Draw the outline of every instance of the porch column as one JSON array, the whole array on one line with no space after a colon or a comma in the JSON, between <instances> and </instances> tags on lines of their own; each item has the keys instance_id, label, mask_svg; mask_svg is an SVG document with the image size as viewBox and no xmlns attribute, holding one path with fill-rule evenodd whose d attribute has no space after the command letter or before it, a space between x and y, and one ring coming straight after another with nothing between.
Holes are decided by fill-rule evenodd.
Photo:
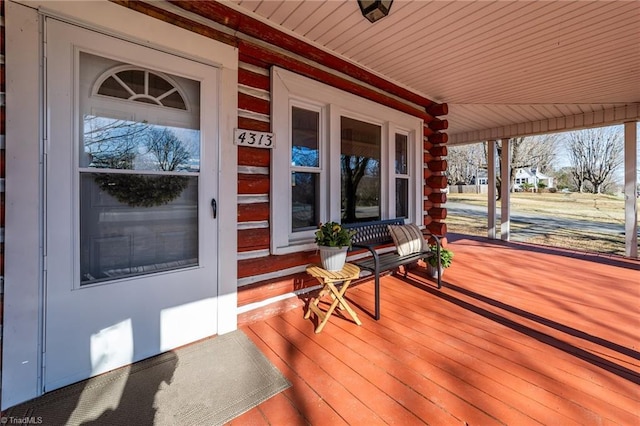
<instances>
[{"instance_id":1,"label":"porch column","mask_svg":"<svg viewBox=\"0 0 640 426\"><path fill-rule=\"evenodd\" d=\"M624 150L625 166L625 255L632 258L638 258L638 243L637 234L638 226L637 219L638 215L636 198L637 196L637 148L637 122L628 122L624 124L625 146Z\"/></svg>"},{"instance_id":2,"label":"porch column","mask_svg":"<svg viewBox=\"0 0 640 426\"><path fill-rule=\"evenodd\" d=\"M501 210L501 239L508 242L510 238L510 161L511 157L510 148L510 139L506 138L501 140Z\"/></svg>"},{"instance_id":3,"label":"porch column","mask_svg":"<svg viewBox=\"0 0 640 426\"><path fill-rule=\"evenodd\" d=\"M488 239L496 239L496 220L497 216L496 211L496 140L490 140L485 143L487 143L488 165L487 163L488 183L488 204L487 217Z\"/></svg>"}]
</instances>

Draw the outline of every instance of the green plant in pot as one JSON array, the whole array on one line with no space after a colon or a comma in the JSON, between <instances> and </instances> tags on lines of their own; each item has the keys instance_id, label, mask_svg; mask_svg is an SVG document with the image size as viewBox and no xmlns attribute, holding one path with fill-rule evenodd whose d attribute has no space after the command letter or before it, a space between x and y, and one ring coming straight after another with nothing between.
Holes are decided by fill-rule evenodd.
<instances>
[{"instance_id":1,"label":"green plant in pot","mask_svg":"<svg viewBox=\"0 0 640 426\"><path fill-rule=\"evenodd\" d=\"M342 269L346 261L346 254L352 244L351 237L355 235L356 231L344 228L341 224L334 222L329 222L321 224L315 234L315 241L318 245L323 268L330 271L337 271Z\"/></svg>"},{"instance_id":2,"label":"green plant in pot","mask_svg":"<svg viewBox=\"0 0 640 426\"><path fill-rule=\"evenodd\" d=\"M451 250L441 247L440 250L440 264L442 269L441 276L446 268L450 267L454 256L454 254ZM438 258L437 260L437 254L427 259L428 270L430 275L435 278L437 276ZM432 253L437 253L437 245L430 245L430 249Z\"/></svg>"}]
</instances>

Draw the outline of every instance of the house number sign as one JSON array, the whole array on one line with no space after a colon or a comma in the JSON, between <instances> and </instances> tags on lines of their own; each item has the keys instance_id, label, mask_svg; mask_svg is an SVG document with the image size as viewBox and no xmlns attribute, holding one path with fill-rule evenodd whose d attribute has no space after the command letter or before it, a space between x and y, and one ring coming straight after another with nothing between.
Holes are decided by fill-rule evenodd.
<instances>
[{"instance_id":1,"label":"house number sign","mask_svg":"<svg viewBox=\"0 0 640 426\"><path fill-rule=\"evenodd\" d=\"M247 146L258 148L272 149L275 144L275 138L273 133L262 132L240 129L235 129L234 136L234 144L238 145Z\"/></svg>"}]
</instances>

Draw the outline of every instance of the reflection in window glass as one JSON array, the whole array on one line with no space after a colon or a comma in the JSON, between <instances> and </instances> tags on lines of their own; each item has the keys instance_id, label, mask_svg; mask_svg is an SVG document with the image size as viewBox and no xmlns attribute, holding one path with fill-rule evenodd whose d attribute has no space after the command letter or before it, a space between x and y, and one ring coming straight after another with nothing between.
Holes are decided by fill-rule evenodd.
<instances>
[{"instance_id":1,"label":"reflection in window glass","mask_svg":"<svg viewBox=\"0 0 640 426\"><path fill-rule=\"evenodd\" d=\"M381 218L381 205L380 201L381 185L380 167L381 151L381 127L376 125L345 117L341 117L341 214L343 223L351 223L360 221L377 220Z\"/></svg>"},{"instance_id":2,"label":"reflection in window glass","mask_svg":"<svg viewBox=\"0 0 640 426\"><path fill-rule=\"evenodd\" d=\"M311 111L296 107L292 107L292 166L303 167L319 167L319 126L320 114L316 111Z\"/></svg>"},{"instance_id":3,"label":"reflection in window glass","mask_svg":"<svg viewBox=\"0 0 640 426\"><path fill-rule=\"evenodd\" d=\"M396 177L395 181L396 189L396 210L395 214L397 218L409 218L409 197L408 154L408 136L403 134L395 134L395 169Z\"/></svg>"},{"instance_id":4,"label":"reflection in window glass","mask_svg":"<svg viewBox=\"0 0 640 426\"><path fill-rule=\"evenodd\" d=\"M409 218L408 193L409 183L408 179L402 178L396 178L396 218Z\"/></svg>"},{"instance_id":5,"label":"reflection in window glass","mask_svg":"<svg viewBox=\"0 0 640 426\"><path fill-rule=\"evenodd\" d=\"M407 135L399 134L395 134L395 174L407 174L408 167L407 164L408 160L407 139L408 139Z\"/></svg>"},{"instance_id":6,"label":"reflection in window glass","mask_svg":"<svg viewBox=\"0 0 640 426\"><path fill-rule=\"evenodd\" d=\"M293 232L316 228L319 222L319 174L315 173L293 172L292 177L292 228Z\"/></svg>"},{"instance_id":7,"label":"reflection in window glass","mask_svg":"<svg viewBox=\"0 0 640 426\"><path fill-rule=\"evenodd\" d=\"M133 69L131 70L125 70L117 73L117 77L135 94L146 94L145 85L145 71L138 69Z\"/></svg>"},{"instance_id":8,"label":"reflection in window glass","mask_svg":"<svg viewBox=\"0 0 640 426\"><path fill-rule=\"evenodd\" d=\"M128 91L127 91L125 87L112 76L110 76L103 82L98 91L99 94L111 97L114 97L122 99L128 99L132 94Z\"/></svg>"},{"instance_id":9,"label":"reflection in window glass","mask_svg":"<svg viewBox=\"0 0 640 426\"><path fill-rule=\"evenodd\" d=\"M80 262L81 286L107 280L198 265L198 178L194 176L122 174L112 173L82 173L80 185Z\"/></svg>"},{"instance_id":10,"label":"reflection in window glass","mask_svg":"<svg viewBox=\"0 0 640 426\"><path fill-rule=\"evenodd\" d=\"M80 167L174 172L179 171L199 172L200 166L200 131L196 130L156 125L147 123L84 115L83 154L80 159Z\"/></svg>"}]
</instances>

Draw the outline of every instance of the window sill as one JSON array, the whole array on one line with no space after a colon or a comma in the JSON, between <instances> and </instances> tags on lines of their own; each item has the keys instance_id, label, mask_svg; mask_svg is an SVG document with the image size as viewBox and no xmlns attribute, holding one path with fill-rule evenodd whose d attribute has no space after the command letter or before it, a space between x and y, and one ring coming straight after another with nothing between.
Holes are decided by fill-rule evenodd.
<instances>
[{"instance_id":1,"label":"window sill","mask_svg":"<svg viewBox=\"0 0 640 426\"><path fill-rule=\"evenodd\" d=\"M272 248L272 254L277 255L283 255L300 252L313 250L317 249L317 245L314 241L305 240L304 241L294 242L296 241L289 242L289 245L280 247L276 247Z\"/></svg>"}]
</instances>

